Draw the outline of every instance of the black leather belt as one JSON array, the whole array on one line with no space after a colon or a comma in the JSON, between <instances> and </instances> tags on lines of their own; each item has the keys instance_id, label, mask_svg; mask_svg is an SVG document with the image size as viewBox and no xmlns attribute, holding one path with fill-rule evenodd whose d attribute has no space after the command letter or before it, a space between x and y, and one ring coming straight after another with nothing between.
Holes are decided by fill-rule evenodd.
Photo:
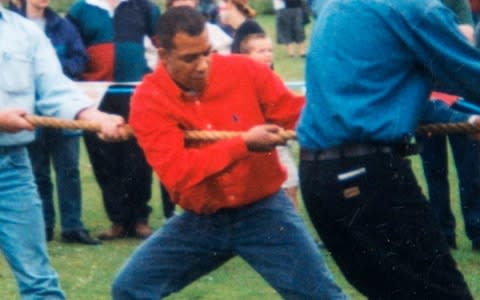
<instances>
[{"instance_id":1,"label":"black leather belt","mask_svg":"<svg viewBox=\"0 0 480 300\"><path fill-rule=\"evenodd\" d=\"M405 156L418 153L418 148L413 144L400 144L388 145L366 144L352 144L350 145L346 145L319 151L314 151L301 149L300 154L300 159L304 161L332 160L336 159L358 157L375 154L393 154L401 156Z\"/></svg>"}]
</instances>

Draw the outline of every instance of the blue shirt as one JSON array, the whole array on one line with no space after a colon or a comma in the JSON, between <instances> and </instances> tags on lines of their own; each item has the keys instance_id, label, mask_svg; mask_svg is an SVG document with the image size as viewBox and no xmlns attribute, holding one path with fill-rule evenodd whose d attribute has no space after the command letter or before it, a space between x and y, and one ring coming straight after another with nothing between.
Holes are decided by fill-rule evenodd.
<instances>
[{"instance_id":1,"label":"blue shirt","mask_svg":"<svg viewBox=\"0 0 480 300\"><path fill-rule=\"evenodd\" d=\"M410 141L420 120L440 122L465 120L466 116L447 109L434 109L435 103L428 100L434 83L440 83L435 88L454 93L468 99L480 99L480 52L473 48L458 30L453 13L437 0L330 0L325 2L314 25L306 67L307 102L300 119L297 132L300 145L307 149L324 149L343 144L372 142L389 143Z\"/></svg>"},{"instance_id":2,"label":"blue shirt","mask_svg":"<svg viewBox=\"0 0 480 300\"><path fill-rule=\"evenodd\" d=\"M73 119L79 111L94 104L84 96L71 80L64 75L55 51L45 34L32 22L15 13L6 10L0 4L0 109L11 108L22 108L33 114L45 115L68 119ZM28 143L34 139L34 133L29 131L23 131L15 134L4 133L0 132L0 146L20 145Z\"/></svg>"}]
</instances>

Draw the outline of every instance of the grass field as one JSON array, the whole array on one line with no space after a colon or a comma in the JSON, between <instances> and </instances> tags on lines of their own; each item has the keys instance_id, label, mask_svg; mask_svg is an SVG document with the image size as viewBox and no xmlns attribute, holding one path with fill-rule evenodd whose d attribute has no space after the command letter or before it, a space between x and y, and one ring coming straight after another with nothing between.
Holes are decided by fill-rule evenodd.
<instances>
[{"instance_id":1,"label":"grass field","mask_svg":"<svg viewBox=\"0 0 480 300\"><path fill-rule=\"evenodd\" d=\"M116 272L132 251L140 242L134 239L109 242L97 247L66 244L59 242L59 234L57 229L55 240L49 244L49 251L53 266L59 273L62 286L70 300L95 300L110 299L110 290L111 282ZM234 300L253 299L281 299L245 262L238 258L232 260L214 272L203 277L180 292L167 299L198 299L219 300L230 299ZM459 215L458 192L455 172L451 172L452 198L452 204L457 220L457 230L459 249L454 251L453 254L469 285L475 297L480 299L480 254L471 252L471 246L464 233L462 219ZM110 225L104 211L99 190L92 173L91 166L82 147L81 167L83 198L83 219L85 224L94 234ZM285 80L303 80L303 73L304 61L300 58L288 58L284 48L275 48L276 60L275 64L276 70ZM18 299L16 284L10 271L3 259L0 255L0 300ZM352 288L347 283L330 258L329 254L323 250L330 267L340 285L352 299L365 299ZM152 227L159 228L163 222L160 206L160 198L157 185L153 184L154 192L150 204L154 208L150 219ZM260 16L259 20L269 33L273 34L273 19L270 15L266 17ZM413 162L416 172L421 180L421 171L419 167L418 157L414 157ZM305 216L304 208L300 207L301 214Z\"/></svg>"}]
</instances>

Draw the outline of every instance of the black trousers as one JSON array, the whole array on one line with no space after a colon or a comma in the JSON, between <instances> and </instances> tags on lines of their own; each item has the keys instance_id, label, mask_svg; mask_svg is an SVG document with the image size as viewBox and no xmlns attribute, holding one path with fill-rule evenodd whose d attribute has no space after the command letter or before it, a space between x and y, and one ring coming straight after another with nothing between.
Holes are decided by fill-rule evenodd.
<instances>
[{"instance_id":1,"label":"black trousers","mask_svg":"<svg viewBox=\"0 0 480 300\"><path fill-rule=\"evenodd\" d=\"M318 161L300 161L300 176L301 188L305 205L316 230L327 248L349 282L369 299L473 299L462 275L458 270L449 250L448 246L434 219L430 206L422 192L411 169L409 160L393 154L374 154L360 157Z\"/></svg>"},{"instance_id":2,"label":"black trousers","mask_svg":"<svg viewBox=\"0 0 480 300\"><path fill-rule=\"evenodd\" d=\"M109 218L112 222L122 224L128 228L138 222L147 221L151 210L148 204L151 194L152 171L146 160L144 155L135 138L131 138L123 142L103 142L95 134L84 132L84 139L89 157L92 165L95 176L101 190L105 209ZM119 114L128 120L130 97L130 93L112 94L107 92L100 105L99 109L105 112Z\"/></svg>"},{"instance_id":3,"label":"black trousers","mask_svg":"<svg viewBox=\"0 0 480 300\"><path fill-rule=\"evenodd\" d=\"M474 242L480 241L480 144L463 134L453 134L449 135L435 135L431 137L421 136L416 137L417 143L423 144L421 155L425 177L428 186L429 198L434 214L439 224L444 235L449 239L455 239L455 228L456 222L451 208L450 197L450 192L448 178L448 164L447 137L450 144L454 160L459 183L460 205L464 220L466 234L469 239Z\"/></svg>"}]
</instances>

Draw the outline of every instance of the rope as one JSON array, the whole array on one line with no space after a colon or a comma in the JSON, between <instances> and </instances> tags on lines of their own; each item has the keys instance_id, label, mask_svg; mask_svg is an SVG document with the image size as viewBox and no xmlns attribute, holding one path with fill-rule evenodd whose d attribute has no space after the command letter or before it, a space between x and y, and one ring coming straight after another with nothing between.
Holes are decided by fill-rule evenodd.
<instances>
[{"instance_id":1,"label":"rope","mask_svg":"<svg viewBox=\"0 0 480 300\"><path fill-rule=\"evenodd\" d=\"M50 117L44 117L30 115L25 116L26 120L36 126L53 128L76 129L96 132L100 132L100 125L97 123L89 121L73 120L67 120ZM460 133L465 134L476 133L480 132L480 128L467 122L463 122L459 123L443 123L423 125L417 128L416 133L422 135ZM192 141L213 141L232 138L240 135L244 132L228 131L189 130L185 130L185 139ZM281 137L287 140L296 139L296 133L292 130L285 130L278 133ZM128 126L127 129L132 136L134 131Z\"/></svg>"},{"instance_id":2,"label":"rope","mask_svg":"<svg viewBox=\"0 0 480 300\"><path fill-rule=\"evenodd\" d=\"M28 115L24 118L32 124L39 127L56 128L76 130L82 130L94 132L98 132L101 131L101 127L98 123L90 121L76 120L70 120L62 119L51 117L46 117L40 116ZM129 135L134 135L133 131L127 124L126 129Z\"/></svg>"},{"instance_id":3,"label":"rope","mask_svg":"<svg viewBox=\"0 0 480 300\"><path fill-rule=\"evenodd\" d=\"M416 133L421 135L442 134L467 134L476 133L480 132L480 127L474 125L467 122L461 122L457 123L445 123L429 124L423 125L417 128Z\"/></svg>"}]
</instances>

